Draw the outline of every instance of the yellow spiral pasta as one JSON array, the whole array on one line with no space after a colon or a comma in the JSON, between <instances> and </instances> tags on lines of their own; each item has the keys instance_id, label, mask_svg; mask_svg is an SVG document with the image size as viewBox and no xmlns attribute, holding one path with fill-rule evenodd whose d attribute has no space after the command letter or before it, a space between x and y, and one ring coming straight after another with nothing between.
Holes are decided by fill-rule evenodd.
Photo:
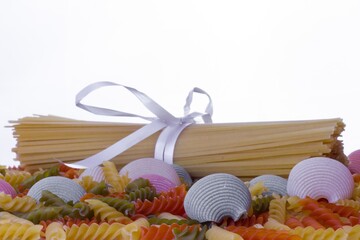
<instances>
[{"instance_id":1,"label":"yellow spiral pasta","mask_svg":"<svg viewBox=\"0 0 360 240\"><path fill-rule=\"evenodd\" d=\"M222 228L215 225L208 230L207 230L205 235L208 240L220 240L218 239L225 240L243 240L243 238L239 235L235 233L228 231Z\"/></svg>"},{"instance_id":2,"label":"yellow spiral pasta","mask_svg":"<svg viewBox=\"0 0 360 240\"><path fill-rule=\"evenodd\" d=\"M317 230L310 226L305 228L299 227L298 227L290 231L293 234L299 235L303 240L347 240L348 238L348 234L341 228L334 230L333 228L321 229L317 229Z\"/></svg>"},{"instance_id":3,"label":"yellow spiral pasta","mask_svg":"<svg viewBox=\"0 0 360 240\"><path fill-rule=\"evenodd\" d=\"M355 184L352 195L352 199L357 201L360 200L360 185L359 183L355 183Z\"/></svg>"},{"instance_id":4,"label":"yellow spiral pasta","mask_svg":"<svg viewBox=\"0 0 360 240\"><path fill-rule=\"evenodd\" d=\"M264 192L268 190L265 186L263 182L260 181L249 187L249 191L250 191L252 197L255 196L261 195Z\"/></svg>"},{"instance_id":5,"label":"yellow spiral pasta","mask_svg":"<svg viewBox=\"0 0 360 240\"><path fill-rule=\"evenodd\" d=\"M18 223L6 223L4 224L0 224L0 233L1 239L7 239L28 240L39 240L42 227L42 225L30 225Z\"/></svg>"},{"instance_id":6,"label":"yellow spiral pasta","mask_svg":"<svg viewBox=\"0 0 360 240\"><path fill-rule=\"evenodd\" d=\"M284 197L277 197L270 201L269 210L269 218L271 218L282 224L284 224L286 220L286 214L287 208L286 210L287 197L283 196Z\"/></svg>"},{"instance_id":7,"label":"yellow spiral pasta","mask_svg":"<svg viewBox=\"0 0 360 240\"><path fill-rule=\"evenodd\" d=\"M357 201L350 199L341 199L337 201L336 204L337 205L345 206L354 208L355 210L360 211L360 202L358 201Z\"/></svg>"},{"instance_id":8,"label":"yellow spiral pasta","mask_svg":"<svg viewBox=\"0 0 360 240\"><path fill-rule=\"evenodd\" d=\"M90 190L99 184L98 182L94 181L92 176L83 176L82 179L77 179L73 180L75 181L79 184L84 188L86 192L90 192Z\"/></svg>"},{"instance_id":9,"label":"yellow spiral pasta","mask_svg":"<svg viewBox=\"0 0 360 240\"><path fill-rule=\"evenodd\" d=\"M25 225L34 225L31 221L18 217L10 213L6 212L0 212L0 224L13 223L19 223Z\"/></svg>"},{"instance_id":10,"label":"yellow spiral pasta","mask_svg":"<svg viewBox=\"0 0 360 240\"><path fill-rule=\"evenodd\" d=\"M130 218L127 217L122 213L116 210L116 209L101 201L96 199L86 199L88 200L84 200L89 204L90 208L94 211L94 215L99 218L103 221L112 221L110 220L118 221L122 221L131 222Z\"/></svg>"},{"instance_id":11,"label":"yellow spiral pasta","mask_svg":"<svg viewBox=\"0 0 360 240\"><path fill-rule=\"evenodd\" d=\"M32 176L31 175L29 172L17 170L12 170L6 169L5 174L4 176L0 174L0 179L3 179L15 188L22 182L28 178Z\"/></svg>"},{"instance_id":12,"label":"yellow spiral pasta","mask_svg":"<svg viewBox=\"0 0 360 240\"><path fill-rule=\"evenodd\" d=\"M180 220L184 220L187 219L181 216L172 214L168 212L164 212L160 213L157 217L163 219L173 219Z\"/></svg>"},{"instance_id":13,"label":"yellow spiral pasta","mask_svg":"<svg viewBox=\"0 0 360 240\"><path fill-rule=\"evenodd\" d=\"M36 200L31 197L27 196L19 197L12 198L11 195L5 194L4 192L0 192L0 208L4 209L5 211L16 212L28 212L36 208Z\"/></svg>"},{"instance_id":14,"label":"yellow spiral pasta","mask_svg":"<svg viewBox=\"0 0 360 240\"><path fill-rule=\"evenodd\" d=\"M135 221L126 225L125 226L121 228L120 233L121 231L121 239L126 240L133 240L140 239L141 235L141 228L144 227L148 228L150 225L146 218L140 218Z\"/></svg>"},{"instance_id":15,"label":"yellow spiral pasta","mask_svg":"<svg viewBox=\"0 0 360 240\"><path fill-rule=\"evenodd\" d=\"M287 210L299 213L300 212L302 211L302 207L299 203L299 202L301 199L297 196L290 196L292 197L288 197L287 202Z\"/></svg>"},{"instance_id":16,"label":"yellow spiral pasta","mask_svg":"<svg viewBox=\"0 0 360 240\"><path fill-rule=\"evenodd\" d=\"M120 223L114 223L110 224L105 222L100 224L94 223L90 225L84 223L79 226L78 227L75 223L69 228L66 229L66 240L78 240L80 239L93 240L122 239L122 235L121 230L122 229L124 225Z\"/></svg>"},{"instance_id":17,"label":"yellow spiral pasta","mask_svg":"<svg viewBox=\"0 0 360 240\"><path fill-rule=\"evenodd\" d=\"M45 236L46 240L66 240L66 233L64 229L62 224L58 222L52 222L46 227Z\"/></svg>"},{"instance_id":18,"label":"yellow spiral pasta","mask_svg":"<svg viewBox=\"0 0 360 240\"><path fill-rule=\"evenodd\" d=\"M124 192L126 186L130 183L131 179L127 176L129 175L124 175L120 176L118 172L114 163L110 161L106 161L104 162L103 163L103 172L105 180L111 187L109 190L111 193L118 192Z\"/></svg>"},{"instance_id":19,"label":"yellow spiral pasta","mask_svg":"<svg viewBox=\"0 0 360 240\"><path fill-rule=\"evenodd\" d=\"M290 226L289 228L287 225L283 224L272 218L269 218L267 222L264 224L264 228L268 229L283 230L290 230Z\"/></svg>"},{"instance_id":20,"label":"yellow spiral pasta","mask_svg":"<svg viewBox=\"0 0 360 240\"><path fill-rule=\"evenodd\" d=\"M356 240L360 239L360 225L356 225L352 227L351 227L348 232L348 238L346 239L351 240Z\"/></svg>"}]
</instances>

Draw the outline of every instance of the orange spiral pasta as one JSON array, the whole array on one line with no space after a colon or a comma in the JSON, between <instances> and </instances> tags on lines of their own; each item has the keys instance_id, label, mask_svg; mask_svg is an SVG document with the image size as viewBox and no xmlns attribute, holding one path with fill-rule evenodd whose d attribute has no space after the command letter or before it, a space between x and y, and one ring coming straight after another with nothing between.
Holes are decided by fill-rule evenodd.
<instances>
[{"instance_id":1,"label":"orange spiral pasta","mask_svg":"<svg viewBox=\"0 0 360 240\"><path fill-rule=\"evenodd\" d=\"M313 199L307 198L300 201L303 206L303 210L311 212L309 214L309 215L319 222L322 225L326 228L330 228L337 229L342 227L343 225L338 215L332 212L332 210L327 208L324 206L320 205L320 203Z\"/></svg>"},{"instance_id":2,"label":"orange spiral pasta","mask_svg":"<svg viewBox=\"0 0 360 240\"><path fill-rule=\"evenodd\" d=\"M323 206L329 209L333 212L338 214L339 216L343 217L348 218L351 216L355 217L359 217L359 211L354 208L350 206L344 206L338 205L331 203L319 203Z\"/></svg>"},{"instance_id":3,"label":"orange spiral pasta","mask_svg":"<svg viewBox=\"0 0 360 240\"><path fill-rule=\"evenodd\" d=\"M142 214L146 215L155 214L163 212L168 212L177 215L184 215L185 213L184 206L183 202L186 194L186 189L184 184L180 186L175 188L168 192L162 194L158 197L155 197L153 201L146 200L142 202L139 198L135 203L136 214Z\"/></svg>"},{"instance_id":4,"label":"orange spiral pasta","mask_svg":"<svg viewBox=\"0 0 360 240\"><path fill-rule=\"evenodd\" d=\"M305 227L303 223L298 219L295 217L290 217L286 220L285 224L291 228L292 229L296 228L297 227Z\"/></svg>"},{"instance_id":5,"label":"orange spiral pasta","mask_svg":"<svg viewBox=\"0 0 360 240\"><path fill-rule=\"evenodd\" d=\"M248 227L253 226L256 224L264 225L267 222L269 214L268 212L265 212L258 215L254 215L246 217L247 218L242 218L235 222L230 218L224 218L224 219L220 225L223 226L241 226Z\"/></svg>"},{"instance_id":6,"label":"orange spiral pasta","mask_svg":"<svg viewBox=\"0 0 360 240\"><path fill-rule=\"evenodd\" d=\"M195 225L189 226L185 224L181 225L174 223L175 224L168 225L164 224L158 225L153 225L148 228L143 228L142 235L140 239L143 240L153 240L157 239L166 240L173 240L174 236L173 229L179 229L179 230L184 232L185 228L189 228L189 232L190 231L196 227Z\"/></svg>"},{"instance_id":7,"label":"orange spiral pasta","mask_svg":"<svg viewBox=\"0 0 360 240\"><path fill-rule=\"evenodd\" d=\"M315 229L324 229L325 227L314 218L310 216L307 216L303 218L301 222L303 225L303 226L307 227L311 227Z\"/></svg>"}]
</instances>

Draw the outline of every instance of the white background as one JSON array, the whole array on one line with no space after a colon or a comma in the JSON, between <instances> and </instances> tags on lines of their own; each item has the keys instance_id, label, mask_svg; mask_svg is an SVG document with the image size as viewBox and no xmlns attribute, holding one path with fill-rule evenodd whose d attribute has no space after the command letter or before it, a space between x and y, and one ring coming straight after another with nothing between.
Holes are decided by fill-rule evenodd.
<instances>
[{"instance_id":1,"label":"white background","mask_svg":"<svg viewBox=\"0 0 360 240\"><path fill-rule=\"evenodd\" d=\"M347 125L343 137L346 154L360 147L359 81L360 77L360 1L173 1L92 1L88 0L54 1L12 1L0 0L0 165L14 165L11 149L16 144L10 128L5 128L9 121L34 114L51 114L88 120L101 119L112 121L126 121L109 117L101 118L76 107L74 103L75 94L88 84L99 81L111 81L134 87L151 97L176 116L181 115L185 97L191 88L200 87L211 95L214 105L213 122L237 122L311 119L341 117ZM136 100L119 87L114 89L104 89L88 98L88 103L141 113L147 113Z\"/></svg>"}]
</instances>

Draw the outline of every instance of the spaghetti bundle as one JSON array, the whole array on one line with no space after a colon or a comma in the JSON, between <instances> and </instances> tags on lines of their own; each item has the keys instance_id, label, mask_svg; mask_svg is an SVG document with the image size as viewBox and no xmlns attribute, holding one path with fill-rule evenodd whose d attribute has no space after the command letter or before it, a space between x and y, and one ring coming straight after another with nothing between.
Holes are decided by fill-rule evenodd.
<instances>
[{"instance_id":1,"label":"spaghetti bundle","mask_svg":"<svg viewBox=\"0 0 360 240\"><path fill-rule=\"evenodd\" d=\"M264 174L272 174L287 177L292 167L301 160L311 157L324 156L336 159L347 165L347 159L343 152L343 142L338 139L344 129L345 125L340 117L335 119L241 123L192 124L182 132L177 140L174 155L174 163L184 167L193 177L200 177L217 172L229 173L247 179ZM77 120L55 116L33 116L11 121L14 136L17 140L16 146L13 150L16 154L16 160L20 161L20 165L29 171L34 171L40 168L47 168L57 164L59 160L67 163L71 163L82 160L102 150L144 126L144 124L89 121ZM160 133L156 133L112 159L119 169L126 164L133 160L146 157L153 157L155 145Z\"/></svg>"}]
</instances>

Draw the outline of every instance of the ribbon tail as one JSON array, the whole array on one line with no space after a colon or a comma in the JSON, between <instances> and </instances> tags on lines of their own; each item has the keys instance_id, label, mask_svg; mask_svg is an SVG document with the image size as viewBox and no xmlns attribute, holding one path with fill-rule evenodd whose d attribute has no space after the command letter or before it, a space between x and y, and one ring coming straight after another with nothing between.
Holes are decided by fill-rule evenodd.
<instances>
[{"instance_id":1,"label":"ribbon tail","mask_svg":"<svg viewBox=\"0 0 360 240\"><path fill-rule=\"evenodd\" d=\"M71 164L65 163L68 167L79 169L89 168L97 166L101 164L105 161L110 160L143 140L160 130L166 127L168 125L160 120L156 120L146 125L129 135L122 139L105 149L85 159Z\"/></svg>"},{"instance_id":2,"label":"ribbon tail","mask_svg":"<svg viewBox=\"0 0 360 240\"><path fill-rule=\"evenodd\" d=\"M193 123L185 123L181 125L171 129L171 132L167 140L167 141L163 154L163 161L169 164L173 164L174 154L174 153L176 142L179 136L184 129L188 126L192 124Z\"/></svg>"}]
</instances>

